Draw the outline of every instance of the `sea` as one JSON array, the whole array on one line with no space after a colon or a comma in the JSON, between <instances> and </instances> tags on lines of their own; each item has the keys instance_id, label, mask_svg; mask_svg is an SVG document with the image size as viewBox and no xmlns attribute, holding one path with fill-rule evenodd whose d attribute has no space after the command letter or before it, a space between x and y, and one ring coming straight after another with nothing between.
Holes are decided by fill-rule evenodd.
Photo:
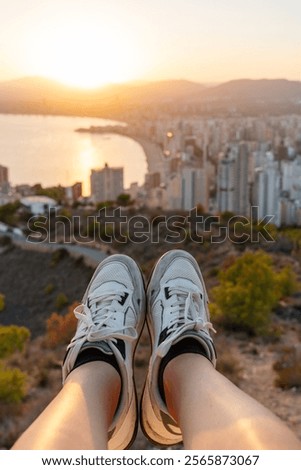
<instances>
[{"instance_id":1,"label":"sea","mask_svg":"<svg viewBox=\"0 0 301 470\"><path fill-rule=\"evenodd\" d=\"M90 177L91 169L103 168L106 163L112 167L124 167L124 187L128 188L132 182L143 183L147 168L146 154L140 144L130 138L113 134L92 134L74 132L79 128L88 128L92 126L107 126L121 123L104 119L81 117L0 114L0 164L9 168L9 180L11 185L40 183L44 187L59 185L69 186L79 181L83 183L83 195L90 196Z\"/></svg>"}]
</instances>

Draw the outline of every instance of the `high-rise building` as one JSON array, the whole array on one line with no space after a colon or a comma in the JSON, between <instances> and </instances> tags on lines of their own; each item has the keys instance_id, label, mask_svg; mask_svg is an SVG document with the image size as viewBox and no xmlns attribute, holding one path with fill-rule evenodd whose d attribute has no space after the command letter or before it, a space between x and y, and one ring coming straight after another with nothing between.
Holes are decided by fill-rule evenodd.
<instances>
[{"instance_id":1,"label":"high-rise building","mask_svg":"<svg viewBox=\"0 0 301 470\"><path fill-rule=\"evenodd\" d=\"M283 192L281 197L279 201L280 209L280 224L278 225L288 226L295 225L299 225L300 227L300 220L296 220L296 215L299 213L300 209L296 208L295 201L289 199L288 194L289 193Z\"/></svg>"},{"instance_id":2,"label":"high-rise building","mask_svg":"<svg viewBox=\"0 0 301 470\"><path fill-rule=\"evenodd\" d=\"M8 168L4 166L0 165L0 192L6 194L9 192L9 188L8 173Z\"/></svg>"},{"instance_id":3,"label":"high-rise building","mask_svg":"<svg viewBox=\"0 0 301 470\"><path fill-rule=\"evenodd\" d=\"M160 186L161 182L161 174L158 172L154 172L156 173L149 173L145 175L145 188L148 189L152 189Z\"/></svg>"},{"instance_id":4,"label":"high-rise building","mask_svg":"<svg viewBox=\"0 0 301 470\"><path fill-rule=\"evenodd\" d=\"M278 166L278 162L274 159L272 152L267 152L266 157L266 162L262 167L256 168L253 190L253 204L258 207L258 217L261 219L268 215L273 217L272 221L275 225L279 226L281 222L280 187L280 174Z\"/></svg>"},{"instance_id":5,"label":"high-rise building","mask_svg":"<svg viewBox=\"0 0 301 470\"><path fill-rule=\"evenodd\" d=\"M189 210L199 205L203 206L204 210L208 210L208 191L207 176L205 171L203 168L199 168L187 166L183 166L179 172L171 175L168 181L166 190L167 196L167 209L178 209Z\"/></svg>"},{"instance_id":6,"label":"high-rise building","mask_svg":"<svg viewBox=\"0 0 301 470\"><path fill-rule=\"evenodd\" d=\"M172 210L176 210L181 208L182 199L181 195L182 187L182 181L180 172L176 173L171 174L169 178L166 186L167 198L167 204L166 208Z\"/></svg>"},{"instance_id":7,"label":"high-rise building","mask_svg":"<svg viewBox=\"0 0 301 470\"><path fill-rule=\"evenodd\" d=\"M238 215L249 215L250 205L249 165L249 151L247 145L243 143L238 144L232 144L219 162L218 167L217 196L217 208L219 212L230 211Z\"/></svg>"},{"instance_id":8,"label":"high-rise building","mask_svg":"<svg viewBox=\"0 0 301 470\"><path fill-rule=\"evenodd\" d=\"M234 213L241 215L249 215L250 209L250 197L249 174L249 152L247 144L241 143L237 146L235 145L232 150L235 154L235 169L234 192Z\"/></svg>"},{"instance_id":9,"label":"high-rise building","mask_svg":"<svg viewBox=\"0 0 301 470\"><path fill-rule=\"evenodd\" d=\"M82 184L81 182L77 182L71 186L65 188L65 196L68 202L71 203L75 202L76 201L80 198L82 197Z\"/></svg>"},{"instance_id":10,"label":"high-rise building","mask_svg":"<svg viewBox=\"0 0 301 470\"><path fill-rule=\"evenodd\" d=\"M123 179L123 168L119 167L111 168L106 163L104 168L99 170L93 169L91 171L90 181L91 185L91 195L94 201L94 202L113 201L122 193L124 192Z\"/></svg>"},{"instance_id":11,"label":"high-rise building","mask_svg":"<svg viewBox=\"0 0 301 470\"><path fill-rule=\"evenodd\" d=\"M290 199L297 200L301 201L301 155L299 155L292 161L282 161L282 190L289 192Z\"/></svg>"},{"instance_id":12,"label":"high-rise building","mask_svg":"<svg viewBox=\"0 0 301 470\"><path fill-rule=\"evenodd\" d=\"M181 170L181 180L182 186L181 197L182 199L181 204L181 208L185 210L190 210L198 205L202 205L205 211L208 209L208 199L207 176L203 168L186 167Z\"/></svg>"},{"instance_id":13,"label":"high-rise building","mask_svg":"<svg viewBox=\"0 0 301 470\"><path fill-rule=\"evenodd\" d=\"M222 212L228 211L233 212L234 210L234 193L235 171L235 160L230 152L227 152L221 159L218 164L217 185L217 206L219 211Z\"/></svg>"},{"instance_id":14,"label":"high-rise building","mask_svg":"<svg viewBox=\"0 0 301 470\"><path fill-rule=\"evenodd\" d=\"M301 201L301 155L297 154L293 160L281 161L281 179L282 183L281 188L281 220L281 224L286 225L291 225L295 224L299 226L301 225L300 215Z\"/></svg>"}]
</instances>

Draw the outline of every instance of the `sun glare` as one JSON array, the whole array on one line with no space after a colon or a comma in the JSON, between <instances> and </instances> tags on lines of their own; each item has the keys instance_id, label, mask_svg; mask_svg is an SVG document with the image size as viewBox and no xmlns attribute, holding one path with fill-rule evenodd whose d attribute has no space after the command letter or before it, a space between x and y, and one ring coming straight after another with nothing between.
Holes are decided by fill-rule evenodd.
<instances>
[{"instance_id":1,"label":"sun glare","mask_svg":"<svg viewBox=\"0 0 301 470\"><path fill-rule=\"evenodd\" d=\"M143 73L142 54L137 45L131 38L129 34L125 35L118 29L108 28L84 28L83 24L78 23L72 25L68 24L48 34L40 35L40 40L31 50L32 62L35 66L36 73L59 81L71 86L86 88L91 88L111 83L124 82L135 79Z\"/></svg>"}]
</instances>

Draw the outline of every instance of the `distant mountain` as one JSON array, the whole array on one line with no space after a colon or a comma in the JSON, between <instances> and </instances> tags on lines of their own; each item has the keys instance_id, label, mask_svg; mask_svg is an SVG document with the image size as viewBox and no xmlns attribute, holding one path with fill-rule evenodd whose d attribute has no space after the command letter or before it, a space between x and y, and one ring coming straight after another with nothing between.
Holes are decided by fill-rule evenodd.
<instances>
[{"instance_id":1,"label":"distant mountain","mask_svg":"<svg viewBox=\"0 0 301 470\"><path fill-rule=\"evenodd\" d=\"M183 80L170 80L154 82L141 82L109 85L101 88L86 90L68 87L50 79L36 77L30 77L0 83L0 112L37 114L50 114L81 115L105 117L118 117L135 110L150 112L173 112L177 114L191 114L195 113L214 114L232 112L245 113L268 112L301 112L301 83L284 79L268 80L253 80L247 79L230 81L216 86L208 87L201 84Z\"/></svg>"},{"instance_id":2,"label":"distant mountain","mask_svg":"<svg viewBox=\"0 0 301 470\"><path fill-rule=\"evenodd\" d=\"M233 80L207 90L206 95L207 97L211 97L217 99L231 99L236 101L240 100L244 100L248 101L253 100L260 100L277 102L301 100L301 83L296 81L291 81L284 79L276 79L272 80L266 79L255 80L245 79Z\"/></svg>"},{"instance_id":3,"label":"distant mountain","mask_svg":"<svg viewBox=\"0 0 301 470\"><path fill-rule=\"evenodd\" d=\"M60 114L68 113L66 114L73 114L75 100L78 95L77 91L70 88L59 83L45 78L37 77L27 77L25 78L4 82L0 82L0 112L25 113L38 113L45 114L49 113Z\"/></svg>"},{"instance_id":4,"label":"distant mountain","mask_svg":"<svg viewBox=\"0 0 301 470\"><path fill-rule=\"evenodd\" d=\"M0 97L1 101L14 101L18 100L25 101L36 101L50 94L55 97L62 96L70 93L70 88L63 85L55 81L40 77L28 77L9 81L0 82Z\"/></svg>"},{"instance_id":5,"label":"distant mountain","mask_svg":"<svg viewBox=\"0 0 301 470\"><path fill-rule=\"evenodd\" d=\"M193 96L200 93L205 89L204 85L182 80L119 84L109 85L98 89L86 90L68 87L52 80L38 77L30 77L6 82L0 82L0 112L10 112L68 114L100 116L114 114L138 107L149 106L157 106L163 103L172 103L178 100L188 100Z\"/></svg>"}]
</instances>

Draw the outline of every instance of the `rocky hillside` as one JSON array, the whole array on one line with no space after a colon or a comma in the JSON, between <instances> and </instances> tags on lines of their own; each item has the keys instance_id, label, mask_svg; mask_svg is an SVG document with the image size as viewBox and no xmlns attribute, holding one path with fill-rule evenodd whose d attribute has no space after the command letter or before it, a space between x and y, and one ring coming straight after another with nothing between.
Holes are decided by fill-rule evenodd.
<instances>
[{"instance_id":1,"label":"rocky hillside","mask_svg":"<svg viewBox=\"0 0 301 470\"><path fill-rule=\"evenodd\" d=\"M10 447L19 435L43 409L61 388L61 363L64 356L65 345L50 348L45 338L46 320L53 311L65 314L67 306L80 300L93 271L80 260L74 260L64 251L59 251L52 254L25 251L12 246L2 249L0 256L0 292L5 295L5 308L0 314L0 324L15 324L27 326L31 331L31 339L24 353L17 353L6 361L9 366L18 367L27 373L30 378L26 399L19 405L0 404L0 448L5 449ZM231 332L224 330L222 325L216 325L217 331L215 338L218 355L218 369L244 390L269 408L288 424L301 439L301 383L287 388L281 388L277 386L278 373L275 364L283 362L283 356L293 345L300 344L301 339L300 302L297 295L282 303L273 317L273 330L275 334L268 338L251 337L241 332ZM206 283L209 288L217 283L216 273L219 267L235 254L228 245L201 251L197 245L188 248L197 258L203 269ZM159 255L167 248L160 245L147 249L132 245L126 245L122 248L125 253L133 256L142 266L146 279ZM145 378L150 352L148 333L145 329L136 353L135 366L138 391L140 397ZM299 278L301 270L298 258L278 252L275 258L280 265L292 262ZM149 449L153 448L139 431L133 449Z\"/></svg>"}]
</instances>

